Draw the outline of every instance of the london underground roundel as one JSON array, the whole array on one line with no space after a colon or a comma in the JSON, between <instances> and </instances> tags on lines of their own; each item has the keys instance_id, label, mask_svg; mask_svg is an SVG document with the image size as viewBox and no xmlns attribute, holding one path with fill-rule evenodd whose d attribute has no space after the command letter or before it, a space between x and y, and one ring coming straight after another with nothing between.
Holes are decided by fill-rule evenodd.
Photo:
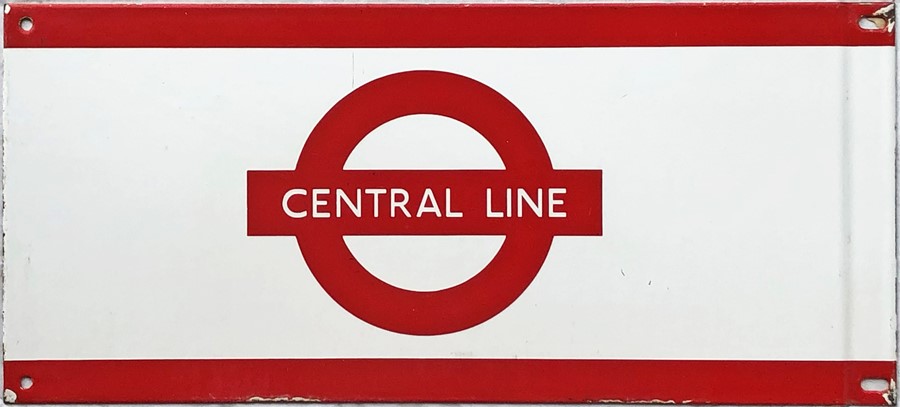
<instances>
[{"instance_id":1,"label":"london underground roundel","mask_svg":"<svg viewBox=\"0 0 900 407\"><path fill-rule=\"evenodd\" d=\"M363 85L339 101L314 128L293 171L251 171L248 175L248 228L251 235L294 235L314 276L331 297L344 308L366 322L391 331L417 335L444 334L466 329L492 318L516 300L538 273L555 235L599 235L601 230L601 172L597 170L555 170L537 131L513 103L486 85L461 75L434 71L407 71L386 76ZM495 258L479 274L454 287L432 292L417 292L395 287L371 275L355 260L342 239L347 234L473 234L501 234L507 237ZM349 154L368 133L388 121L414 114L432 114L452 118L473 127L498 151L506 170L428 171L349 171L342 169Z\"/></svg>"}]
</instances>

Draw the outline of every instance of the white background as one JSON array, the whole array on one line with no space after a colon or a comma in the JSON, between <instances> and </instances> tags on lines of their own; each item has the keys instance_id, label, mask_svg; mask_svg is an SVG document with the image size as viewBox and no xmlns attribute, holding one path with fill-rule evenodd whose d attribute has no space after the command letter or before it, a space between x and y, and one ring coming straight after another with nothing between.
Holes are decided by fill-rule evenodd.
<instances>
[{"instance_id":1,"label":"white background","mask_svg":"<svg viewBox=\"0 0 900 407\"><path fill-rule=\"evenodd\" d=\"M21 241L46 246L32 249L67 254L55 260L12 242L6 255L9 340L6 351L9 358L236 357L356 356L410 356L503 357L893 359L891 305L893 278L889 275L892 229L882 225L894 206L882 172L894 155L884 144L861 136L892 126L891 90L873 82L893 70L893 49L740 49L668 49L650 50L550 51L562 74L547 82L529 52L481 51L478 67L446 50L390 52L392 66L383 65L378 51L321 51L348 71L331 70L335 86L306 86L301 79L285 84L284 67L306 63L301 51L242 51L250 57L233 59L233 51L89 51L56 51L18 50L6 62L7 72L22 72L11 85L44 83L45 91L18 93L31 104L50 93L68 107L36 120L11 108L7 134L15 138L17 121L32 131L64 128L81 143L32 138L18 146L12 141L8 168L20 167L57 182L52 192L83 202L106 188L141 182L143 187L101 209L109 223L82 207L52 208L52 194L15 185L15 173L7 172L9 193L32 199L21 213L58 214ZM243 196L193 196L192 183L214 178L224 191L231 189L222 156L241 161L233 170L292 168L304 136L322 113L352 87L392 71L417 68L445 69L481 79L511 99L531 119L544 139L556 168L602 168L605 172L605 237L558 238L536 282L506 313L470 331L436 338L401 337L372 328L343 312L314 284L291 238L245 238L231 242L187 239L194 234L225 235L208 227L238 212ZM423 157L447 157L450 144L400 163L403 129L423 124L409 118L384 127L382 143L364 142L349 166L423 168ZM461 281L466 275L431 274L423 280L410 273L387 274L391 264L351 241L351 248L380 277L401 287L434 289ZM105 242L82 241L65 251L78 230L105 227L112 241L181 236L154 248L119 247L98 259ZM444 164L449 167L491 167L497 160L476 135L436 119L443 133L482 150L480 154ZM118 164L133 167L128 175L103 172L112 160L104 154L91 162L65 162L67 151L82 156L98 151L98 145L133 153ZM153 192L174 189L184 193L161 213L123 213L138 198L164 200ZM282 320L308 311L311 301L316 312L304 323L327 317L334 332L311 334ZM79 119L99 108L118 112L104 121L79 127ZM16 286L58 290L59 295L33 302ZM55 148L62 165L49 169L34 152ZM94 276L48 274L65 266L76 269L96 265ZM9 271L29 260L17 253L33 253L31 280ZM204 255L224 242L236 246L213 264ZM848 77L852 109L840 105L841 79ZM156 215L175 216L181 227L145 223ZM252 263L238 248L246 244L268 261ZM855 236L876 236L841 248L848 229ZM298 92L322 104L296 109ZM107 83L99 88L77 78L88 72ZM211 130L221 135L211 147L197 136ZM839 198L848 185L865 205ZM528 344L497 340L497 332L528 340ZM92 178L94 191L64 181ZM560 97L575 94L582 103L564 106ZM646 168L617 179L616 168ZM762 192L786 195L777 207ZM201 281L216 281L215 290L197 291ZM243 218L213 228L244 228ZM703 202L730 211L711 216ZM137 262L127 276L113 266ZM494 253L484 249L469 271ZM221 110L217 124L201 113ZM402 248L398 237L377 244ZM572 258L596 253L575 268ZM531 88L516 85L532 73ZM18 57L30 69L15 71ZM590 335L556 335L569 329ZM105 308L105 300L119 301L116 309ZM134 80L148 81L148 87L133 87ZM184 99L186 94L205 94L207 98ZM204 161L202 150L220 159ZM598 135L585 146L583 134ZM49 333L64 326L67 336ZM195 275L183 275L186 262ZM139 102L145 110L127 109ZM175 319L186 325L171 329ZM606 306L618 312L596 312Z\"/></svg>"}]
</instances>

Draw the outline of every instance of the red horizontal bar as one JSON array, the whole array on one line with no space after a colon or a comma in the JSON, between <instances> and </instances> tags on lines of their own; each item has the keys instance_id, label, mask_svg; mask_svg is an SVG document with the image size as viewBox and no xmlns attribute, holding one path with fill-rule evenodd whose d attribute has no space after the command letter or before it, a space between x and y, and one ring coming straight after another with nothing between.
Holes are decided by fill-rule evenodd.
<instances>
[{"instance_id":1,"label":"red horizontal bar","mask_svg":"<svg viewBox=\"0 0 900 407\"><path fill-rule=\"evenodd\" d=\"M534 170L527 174L501 170L346 170L330 176L323 173L309 175L296 171L248 171L247 218L249 236L293 236L305 233L313 234L332 233L343 235L498 235L517 232L536 233L551 235L601 235L601 170ZM304 196L293 196L289 201L289 209L305 212L303 218L290 218L282 207L285 193L296 188L303 189ZM342 203L342 217L337 217L337 189L341 189L362 213L357 217ZM417 213L426 189L432 191L430 204L438 209L436 213ZM409 214L389 205L394 191L406 192L407 204L402 206ZM313 194L317 189L328 193L317 198L323 205L316 208L327 218L315 216L312 207ZM540 210L539 215L517 194L520 187ZM383 191L377 200L364 192L370 188ZM488 203L495 217L488 217ZM446 215L449 210L456 212L456 217ZM508 200L507 189L511 192Z\"/></svg>"},{"instance_id":2,"label":"red horizontal bar","mask_svg":"<svg viewBox=\"0 0 900 407\"><path fill-rule=\"evenodd\" d=\"M891 3L748 3L634 4L526 4L462 5L285 4L271 5L249 4L11 4L5 19L5 46L9 48L36 47L309 47L621 47L666 46L832 46L894 45L893 34L884 29L866 30L859 27L858 19ZM26 32L18 24L23 17L33 20L33 28Z\"/></svg>"},{"instance_id":3,"label":"red horizontal bar","mask_svg":"<svg viewBox=\"0 0 900 407\"><path fill-rule=\"evenodd\" d=\"M278 400L337 402L521 402L535 403L639 402L747 404L888 405L889 398L878 392L861 390L860 381L866 378L894 379L895 361L733 361L711 360L606 360L410 359L247 359L241 360L74 360L4 361L5 388L16 392L16 403L75 403L230 402ZM19 384L23 375L33 379L33 386L25 391Z\"/></svg>"}]
</instances>

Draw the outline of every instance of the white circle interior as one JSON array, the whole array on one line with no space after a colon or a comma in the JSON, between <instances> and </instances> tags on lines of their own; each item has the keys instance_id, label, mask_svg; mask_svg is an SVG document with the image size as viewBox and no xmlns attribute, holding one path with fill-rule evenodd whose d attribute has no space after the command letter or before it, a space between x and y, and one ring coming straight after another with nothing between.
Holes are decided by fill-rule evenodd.
<instances>
[{"instance_id":1,"label":"white circle interior","mask_svg":"<svg viewBox=\"0 0 900 407\"><path fill-rule=\"evenodd\" d=\"M458 236L454 235L422 236L391 235L387 236L345 236L344 240L354 257L373 275L386 283L399 288L422 292L438 291L463 283L481 271L494 257L505 239L503 235ZM437 170L442 169L505 169L499 156L486 139L466 124L447 117L435 115L411 115L392 120L376 128L363 139L347 159L344 170L387 169ZM413 197L418 192L409 191Z\"/></svg>"}]
</instances>

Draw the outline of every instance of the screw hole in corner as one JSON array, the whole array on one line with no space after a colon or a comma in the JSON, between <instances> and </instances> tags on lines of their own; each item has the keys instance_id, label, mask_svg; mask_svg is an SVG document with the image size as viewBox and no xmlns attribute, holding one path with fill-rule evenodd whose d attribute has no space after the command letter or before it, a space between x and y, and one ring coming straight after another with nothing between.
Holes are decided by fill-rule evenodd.
<instances>
[{"instance_id":1,"label":"screw hole in corner","mask_svg":"<svg viewBox=\"0 0 900 407\"><path fill-rule=\"evenodd\" d=\"M867 378L860 381L860 386L864 391L875 392L883 392L889 390L889 384L888 380L880 378Z\"/></svg>"},{"instance_id":2,"label":"screw hole in corner","mask_svg":"<svg viewBox=\"0 0 900 407\"><path fill-rule=\"evenodd\" d=\"M21 30L25 32L29 32L33 29L34 25L34 24L33 20L29 17L24 17L19 20L19 26Z\"/></svg>"},{"instance_id":3,"label":"screw hole in corner","mask_svg":"<svg viewBox=\"0 0 900 407\"><path fill-rule=\"evenodd\" d=\"M869 31L874 30L883 30L888 25L888 21L886 18L878 16L863 16L858 19L858 25L861 29Z\"/></svg>"},{"instance_id":4,"label":"screw hole in corner","mask_svg":"<svg viewBox=\"0 0 900 407\"><path fill-rule=\"evenodd\" d=\"M28 376L22 376L20 380L20 385L21 389L25 390L29 389L33 386L34 382L32 378Z\"/></svg>"}]
</instances>

